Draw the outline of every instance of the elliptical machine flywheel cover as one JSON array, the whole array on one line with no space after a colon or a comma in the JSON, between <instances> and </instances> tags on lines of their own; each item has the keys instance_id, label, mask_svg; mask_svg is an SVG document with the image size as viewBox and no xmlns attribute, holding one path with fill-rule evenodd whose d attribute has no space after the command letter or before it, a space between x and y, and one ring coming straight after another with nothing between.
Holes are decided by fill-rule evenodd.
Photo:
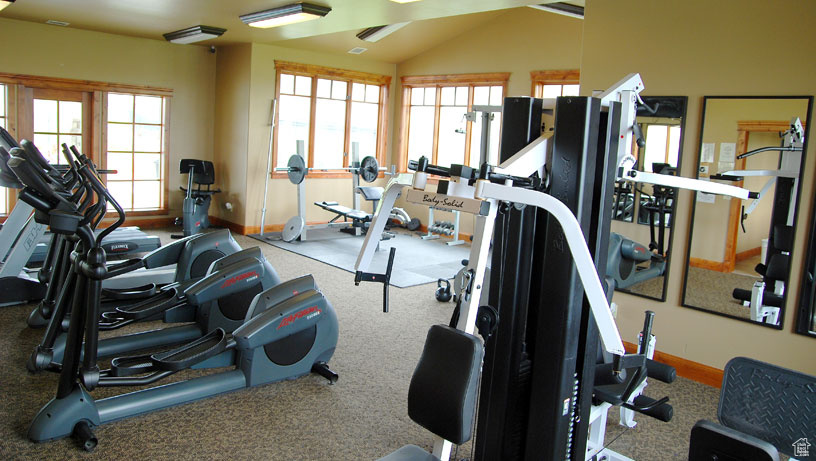
<instances>
[{"instance_id":1,"label":"elliptical machine flywheel cover","mask_svg":"<svg viewBox=\"0 0 816 461\"><path fill-rule=\"evenodd\" d=\"M305 221L302 217L298 216L294 216L287 221L282 231L281 236L283 241L287 242L291 242L295 240L300 236L302 232L305 227Z\"/></svg>"}]
</instances>

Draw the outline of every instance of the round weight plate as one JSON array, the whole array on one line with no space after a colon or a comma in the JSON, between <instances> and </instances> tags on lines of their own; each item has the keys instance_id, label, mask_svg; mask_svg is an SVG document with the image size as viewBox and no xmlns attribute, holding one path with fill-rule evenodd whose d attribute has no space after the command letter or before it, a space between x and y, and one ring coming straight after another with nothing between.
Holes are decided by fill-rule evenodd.
<instances>
[{"instance_id":1,"label":"round weight plate","mask_svg":"<svg viewBox=\"0 0 816 461\"><path fill-rule=\"evenodd\" d=\"M301 183L305 178L308 171L306 167L304 159L300 155L296 154L290 157L287 165L289 169L287 174L291 182L296 185Z\"/></svg>"},{"instance_id":2,"label":"round weight plate","mask_svg":"<svg viewBox=\"0 0 816 461\"><path fill-rule=\"evenodd\" d=\"M414 231L421 227L421 223L419 219L417 218L413 218L408 222L406 224L407 230Z\"/></svg>"},{"instance_id":3,"label":"round weight plate","mask_svg":"<svg viewBox=\"0 0 816 461\"><path fill-rule=\"evenodd\" d=\"M298 238L302 232L305 226L305 221L302 217L298 216L294 216L287 221L282 231L282 240L286 242L291 242Z\"/></svg>"},{"instance_id":4,"label":"round weight plate","mask_svg":"<svg viewBox=\"0 0 816 461\"><path fill-rule=\"evenodd\" d=\"M363 158L359 168L359 174L363 181L370 183L376 180L379 173L379 166L377 161L375 157L371 156L367 156Z\"/></svg>"}]
</instances>

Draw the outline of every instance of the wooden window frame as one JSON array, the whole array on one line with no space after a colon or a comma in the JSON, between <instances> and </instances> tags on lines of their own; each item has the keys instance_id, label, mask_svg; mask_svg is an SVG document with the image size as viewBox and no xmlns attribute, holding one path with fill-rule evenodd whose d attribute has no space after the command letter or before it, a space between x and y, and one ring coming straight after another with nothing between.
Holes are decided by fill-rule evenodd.
<instances>
[{"instance_id":1,"label":"wooden window frame","mask_svg":"<svg viewBox=\"0 0 816 461\"><path fill-rule=\"evenodd\" d=\"M107 110L103 103L105 92L155 96L165 97L165 121L163 137L164 175L162 181L162 207L156 209L128 211L128 217L167 215L169 211L169 165L171 154L169 149L170 119L170 107L174 91L173 89L140 85L28 75L0 72L0 83L7 84L8 94L14 93L13 97L7 97L7 129L13 136L18 137L20 119L24 119L26 110L24 101L25 89L66 90L88 92L92 93L91 108L91 145L84 147L85 153L98 165L104 168L106 163L106 154L103 149L105 147L107 130L106 121L103 112ZM8 205L10 211L16 201L16 194L9 194Z\"/></svg>"},{"instance_id":2,"label":"wooden window frame","mask_svg":"<svg viewBox=\"0 0 816 461\"><path fill-rule=\"evenodd\" d=\"M570 70L552 70L530 71L531 81L531 90L530 95L534 97L541 97L541 91L544 85L569 85L580 84L580 71L574 69Z\"/></svg>"},{"instance_id":3,"label":"wooden window frame","mask_svg":"<svg viewBox=\"0 0 816 461\"><path fill-rule=\"evenodd\" d=\"M391 76L308 64L296 63L287 61L275 60L275 99L280 102L280 77L282 73L298 76L306 76L312 79L312 88L309 96L311 104L310 113L308 149L306 153L308 167L312 167L314 159L315 113L317 98L317 80L320 78L347 82L345 131L344 136L344 152L349 153L351 148L350 132L350 119L352 103L351 95L353 83L376 85L380 87L377 135L377 149L376 158L380 165L384 165L387 148L388 118L388 113ZM341 169L319 170L309 172L309 176L325 178L351 178L351 172ZM274 138L272 160L273 168L278 165L278 147L279 111L275 113L274 128ZM269 176L274 179L288 178L287 173L272 171ZM344 160L344 166L348 166L351 159L350 155ZM382 172L378 177L383 177Z\"/></svg>"},{"instance_id":4,"label":"wooden window frame","mask_svg":"<svg viewBox=\"0 0 816 461\"><path fill-rule=\"evenodd\" d=\"M441 102L441 88L468 86L468 100L467 111L471 110L473 103L473 87L496 86L502 86L503 97L507 95L507 84L511 73L501 72L494 73L481 73L411 76L403 76L400 80L402 91L402 120L400 130L400 139L399 158L397 164L397 171L406 173L408 161L408 137L410 130L411 90L415 88L436 88L436 100L434 106L434 129L432 147L433 164L437 157L439 121ZM469 164L470 148L473 122L467 120L466 127L465 147L463 163Z\"/></svg>"}]
</instances>

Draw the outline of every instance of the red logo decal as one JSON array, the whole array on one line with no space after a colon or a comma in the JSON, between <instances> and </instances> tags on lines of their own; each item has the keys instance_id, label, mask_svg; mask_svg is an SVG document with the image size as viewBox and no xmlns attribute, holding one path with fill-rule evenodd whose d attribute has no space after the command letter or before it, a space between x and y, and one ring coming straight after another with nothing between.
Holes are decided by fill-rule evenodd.
<instances>
[{"instance_id":1,"label":"red logo decal","mask_svg":"<svg viewBox=\"0 0 816 461\"><path fill-rule=\"evenodd\" d=\"M304 317L321 314L322 310L315 305L304 309L294 314L289 315L282 320L278 326L277 329L287 326L293 323L297 320Z\"/></svg>"},{"instance_id":2,"label":"red logo decal","mask_svg":"<svg viewBox=\"0 0 816 461\"><path fill-rule=\"evenodd\" d=\"M248 279L253 277L257 277L259 276L257 272L253 270L254 271L247 272L233 277L225 280L221 287L221 288L225 288L230 286L242 280Z\"/></svg>"}]
</instances>

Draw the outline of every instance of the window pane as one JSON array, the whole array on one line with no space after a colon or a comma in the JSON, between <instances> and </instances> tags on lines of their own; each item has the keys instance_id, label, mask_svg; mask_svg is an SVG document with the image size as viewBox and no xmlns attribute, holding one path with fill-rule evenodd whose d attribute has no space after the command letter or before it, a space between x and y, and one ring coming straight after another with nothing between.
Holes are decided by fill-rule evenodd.
<instances>
[{"instance_id":1,"label":"window pane","mask_svg":"<svg viewBox=\"0 0 816 461\"><path fill-rule=\"evenodd\" d=\"M277 156L277 167L285 167L290 157L297 153L296 148L296 143L298 139L304 141L304 155L307 155L308 150L308 146L310 111L310 99L302 97L283 95L280 98L278 112L279 121L278 123Z\"/></svg>"},{"instance_id":2,"label":"window pane","mask_svg":"<svg viewBox=\"0 0 816 461\"><path fill-rule=\"evenodd\" d=\"M119 124L109 123L107 133L107 144L108 150L115 151L133 151L133 125L127 124Z\"/></svg>"},{"instance_id":3,"label":"window pane","mask_svg":"<svg viewBox=\"0 0 816 461\"><path fill-rule=\"evenodd\" d=\"M136 153L134 160L134 173L133 178L137 180L156 180L160 179L161 158L161 154L147 153Z\"/></svg>"},{"instance_id":4,"label":"window pane","mask_svg":"<svg viewBox=\"0 0 816 461\"><path fill-rule=\"evenodd\" d=\"M133 122L133 114L134 96L132 95L116 94L108 94L108 110L107 117L109 122Z\"/></svg>"},{"instance_id":5,"label":"window pane","mask_svg":"<svg viewBox=\"0 0 816 461\"><path fill-rule=\"evenodd\" d=\"M457 105L462 106L467 106L468 102L468 95L469 87L456 87L456 96L455 100Z\"/></svg>"},{"instance_id":6,"label":"window pane","mask_svg":"<svg viewBox=\"0 0 816 461\"><path fill-rule=\"evenodd\" d=\"M669 129L669 147L667 163L675 167L678 167L678 162L680 137L681 131L680 126L670 126Z\"/></svg>"},{"instance_id":7,"label":"window pane","mask_svg":"<svg viewBox=\"0 0 816 461\"><path fill-rule=\"evenodd\" d=\"M542 93L541 98L555 98L561 96L561 92L562 90L561 85L550 85L546 84L542 86Z\"/></svg>"},{"instance_id":8,"label":"window pane","mask_svg":"<svg viewBox=\"0 0 816 461\"><path fill-rule=\"evenodd\" d=\"M59 156L58 143L58 135L36 134L35 132L34 137L34 144L48 161L53 164L58 163Z\"/></svg>"},{"instance_id":9,"label":"window pane","mask_svg":"<svg viewBox=\"0 0 816 461\"><path fill-rule=\"evenodd\" d=\"M295 81L295 94L303 96L310 96L311 92L312 78L304 76L296 76Z\"/></svg>"},{"instance_id":10,"label":"window pane","mask_svg":"<svg viewBox=\"0 0 816 461\"><path fill-rule=\"evenodd\" d=\"M563 88L562 95L565 96L578 96L579 94L579 85L577 84L572 84L570 85L564 85Z\"/></svg>"},{"instance_id":11,"label":"window pane","mask_svg":"<svg viewBox=\"0 0 816 461\"><path fill-rule=\"evenodd\" d=\"M408 160L417 160L422 156L432 159L434 119L434 107L415 106L411 107L409 132L408 139Z\"/></svg>"},{"instance_id":12,"label":"window pane","mask_svg":"<svg viewBox=\"0 0 816 461\"><path fill-rule=\"evenodd\" d=\"M490 145L488 163L495 165L499 163L499 147L502 123L501 122L502 118L501 113L495 113L492 122L491 120L490 139Z\"/></svg>"},{"instance_id":13,"label":"window pane","mask_svg":"<svg viewBox=\"0 0 816 461\"><path fill-rule=\"evenodd\" d=\"M331 97L334 99L345 100L347 95L347 82L343 81L333 81L332 86L332 93Z\"/></svg>"},{"instance_id":14,"label":"window pane","mask_svg":"<svg viewBox=\"0 0 816 461\"><path fill-rule=\"evenodd\" d=\"M8 191L9 190L4 187L0 187L0 213L5 214L9 213L8 212L8 208L7 195ZM0 122L2 122L3 118L0 118Z\"/></svg>"},{"instance_id":15,"label":"window pane","mask_svg":"<svg viewBox=\"0 0 816 461\"><path fill-rule=\"evenodd\" d=\"M59 135L59 156L58 163L66 163L65 157L62 153L62 145L63 143L68 145L68 147L75 146L79 152L84 153L82 142L82 135Z\"/></svg>"},{"instance_id":16,"label":"window pane","mask_svg":"<svg viewBox=\"0 0 816 461\"><path fill-rule=\"evenodd\" d=\"M485 87L474 87L474 91L473 104L476 105L487 105L489 102L489 87Z\"/></svg>"},{"instance_id":17,"label":"window pane","mask_svg":"<svg viewBox=\"0 0 816 461\"><path fill-rule=\"evenodd\" d=\"M161 152L161 142L162 128L161 126L147 125L135 125L135 137L134 150L148 152Z\"/></svg>"},{"instance_id":18,"label":"window pane","mask_svg":"<svg viewBox=\"0 0 816 461\"><path fill-rule=\"evenodd\" d=\"M437 164L441 166L448 166L453 163L462 164L464 160L465 134L460 132L464 126L463 119L466 108L458 107L443 107L440 109L439 132L438 139Z\"/></svg>"},{"instance_id":19,"label":"window pane","mask_svg":"<svg viewBox=\"0 0 816 461\"><path fill-rule=\"evenodd\" d=\"M492 86L490 90L490 105L502 105L503 101L503 87L499 86Z\"/></svg>"},{"instance_id":20,"label":"window pane","mask_svg":"<svg viewBox=\"0 0 816 461\"><path fill-rule=\"evenodd\" d=\"M82 133L82 103L74 101L59 101L59 133Z\"/></svg>"},{"instance_id":21,"label":"window pane","mask_svg":"<svg viewBox=\"0 0 816 461\"><path fill-rule=\"evenodd\" d=\"M477 113L477 119L472 125L470 152L470 166L476 168L480 166L481 149L482 121L481 113ZM487 156L487 162L494 165L498 163L498 149L500 137L501 119L501 113L493 113L493 118L490 124L489 150Z\"/></svg>"},{"instance_id":22,"label":"window pane","mask_svg":"<svg viewBox=\"0 0 816 461\"><path fill-rule=\"evenodd\" d=\"M107 175L108 180L130 180L132 177L132 154L128 153L109 153L107 155L107 169L116 170L117 174Z\"/></svg>"},{"instance_id":23,"label":"window pane","mask_svg":"<svg viewBox=\"0 0 816 461\"><path fill-rule=\"evenodd\" d=\"M138 209L157 208L161 208L161 185L160 181L136 181L134 184L133 208Z\"/></svg>"},{"instance_id":24,"label":"window pane","mask_svg":"<svg viewBox=\"0 0 816 461\"><path fill-rule=\"evenodd\" d=\"M470 156L469 166L476 168L478 168L480 164L480 156L482 125L482 112L476 112L476 120L472 124L471 133Z\"/></svg>"},{"instance_id":25,"label":"window pane","mask_svg":"<svg viewBox=\"0 0 816 461\"><path fill-rule=\"evenodd\" d=\"M0 117L0 127L7 128L6 125L6 121L5 117Z\"/></svg>"},{"instance_id":26,"label":"window pane","mask_svg":"<svg viewBox=\"0 0 816 461\"><path fill-rule=\"evenodd\" d=\"M436 88L426 88L425 91L424 100L424 104L427 105L435 105L436 92Z\"/></svg>"},{"instance_id":27,"label":"window pane","mask_svg":"<svg viewBox=\"0 0 816 461\"><path fill-rule=\"evenodd\" d=\"M280 93L285 94L294 94L294 76L290 74L280 74Z\"/></svg>"},{"instance_id":28,"label":"window pane","mask_svg":"<svg viewBox=\"0 0 816 461\"><path fill-rule=\"evenodd\" d=\"M644 171L653 172L652 165L654 162L661 163L665 162L667 134L667 126L663 125L649 125L646 134L646 143L644 163Z\"/></svg>"},{"instance_id":29,"label":"window pane","mask_svg":"<svg viewBox=\"0 0 816 461\"><path fill-rule=\"evenodd\" d=\"M422 105L424 98L424 88L411 88L411 105Z\"/></svg>"},{"instance_id":30,"label":"window pane","mask_svg":"<svg viewBox=\"0 0 816 461\"><path fill-rule=\"evenodd\" d=\"M5 99L6 99L5 91L6 89L5 85L0 84L0 118L5 117L6 105ZM1 120L0 120L1 123L3 121ZM4 195L5 194L0 194L0 195Z\"/></svg>"},{"instance_id":31,"label":"window pane","mask_svg":"<svg viewBox=\"0 0 816 461\"><path fill-rule=\"evenodd\" d=\"M379 97L380 87L376 85L366 85L366 102L373 103L379 103Z\"/></svg>"},{"instance_id":32,"label":"window pane","mask_svg":"<svg viewBox=\"0 0 816 461\"><path fill-rule=\"evenodd\" d=\"M34 132L46 132L57 133L57 101L51 100L33 99L34 123Z\"/></svg>"},{"instance_id":33,"label":"window pane","mask_svg":"<svg viewBox=\"0 0 816 461\"><path fill-rule=\"evenodd\" d=\"M360 83L352 83L352 100L357 101L365 101L365 85Z\"/></svg>"},{"instance_id":34,"label":"window pane","mask_svg":"<svg viewBox=\"0 0 816 461\"><path fill-rule=\"evenodd\" d=\"M441 105L455 105L455 97L456 87L443 87L441 90Z\"/></svg>"},{"instance_id":35,"label":"window pane","mask_svg":"<svg viewBox=\"0 0 816 461\"><path fill-rule=\"evenodd\" d=\"M142 96L137 96L135 102L135 123L143 123L162 124L162 97Z\"/></svg>"},{"instance_id":36,"label":"window pane","mask_svg":"<svg viewBox=\"0 0 816 461\"><path fill-rule=\"evenodd\" d=\"M107 186L112 197L118 202L120 206L126 209L133 209L133 199L132 182L128 181L108 181ZM113 207L109 202L108 207L110 211Z\"/></svg>"},{"instance_id":37,"label":"window pane","mask_svg":"<svg viewBox=\"0 0 816 461\"><path fill-rule=\"evenodd\" d=\"M365 103L353 102L351 109L351 118L350 122L351 128L351 143L355 142L359 143L359 148L360 160L364 157L370 155L376 157L377 149L378 105Z\"/></svg>"},{"instance_id":38,"label":"window pane","mask_svg":"<svg viewBox=\"0 0 816 461\"><path fill-rule=\"evenodd\" d=\"M331 80L323 79L318 79L317 84L317 97L324 98L331 98Z\"/></svg>"},{"instance_id":39,"label":"window pane","mask_svg":"<svg viewBox=\"0 0 816 461\"><path fill-rule=\"evenodd\" d=\"M344 154L345 119L346 106L344 101L328 100L317 100L316 105L314 147L314 167L330 169L335 168L344 168Z\"/></svg>"}]
</instances>

